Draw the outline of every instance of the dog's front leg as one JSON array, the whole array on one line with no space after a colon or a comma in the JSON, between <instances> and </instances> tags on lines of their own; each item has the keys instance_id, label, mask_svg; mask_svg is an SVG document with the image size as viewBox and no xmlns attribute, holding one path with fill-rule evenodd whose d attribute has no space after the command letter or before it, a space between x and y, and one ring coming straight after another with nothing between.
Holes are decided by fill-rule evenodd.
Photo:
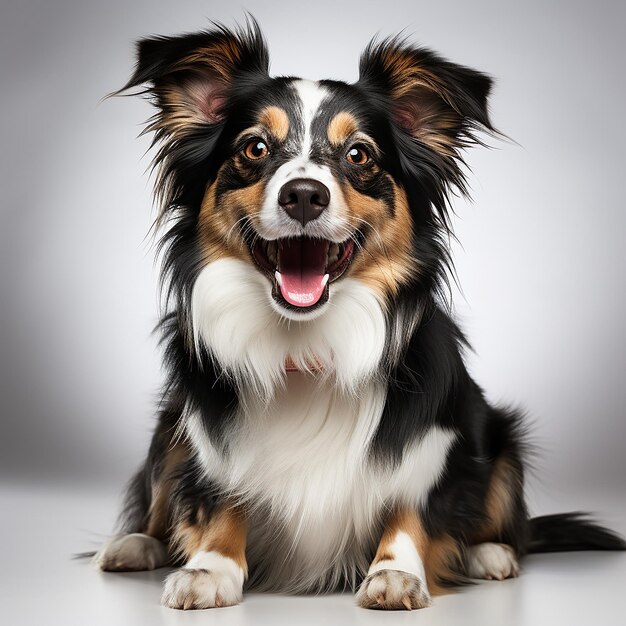
<instances>
[{"instance_id":1,"label":"dog's front leg","mask_svg":"<svg viewBox=\"0 0 626 626\"><path fill-rule=\"evenodd\" d=\"M424 529L417 512L409 509L401 509L391 516L386 525L375 556L369 569L368 574L358 590L356 598L359 605L365 608L380 609L414 609L426 607L431 602L426 580L424 562L430 546L430 540Z\"/></svg>"},{"instance_id":2,"label":"dog's front leg","mask_svg":"<svg viewBox=\"0 0 626 626\"><path fill-rule=\"evenodd\" d=\"M184 566L167 577L162 602L164 606L180 609L201 609L234 605L242 600L243 583L247 576L247 565L245 556L246 540L246 524L244 512L237 507L224 504L207 516L201 509L192 521L182 521L176 524L173 535L173 541L185 562Z\"/></svg>"}]
</instances>

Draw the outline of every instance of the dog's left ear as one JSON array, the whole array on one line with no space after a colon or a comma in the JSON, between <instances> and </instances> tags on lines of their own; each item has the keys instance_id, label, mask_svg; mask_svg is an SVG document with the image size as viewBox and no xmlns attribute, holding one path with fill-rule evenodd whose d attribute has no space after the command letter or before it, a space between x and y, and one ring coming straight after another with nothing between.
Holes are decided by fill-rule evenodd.
<instances>
[{"instance_id":1,"label":"dog's left ear","mask_svg":"<svg viewBox=\"0 0 626 626\"><path fill-rule=\"evenodd\" d=\"M265 42L256 21L251 17L246 27L234 30L218 25L212 30L172 37L152 37L140 40L137 44L137 62L134 73L128 82L117 94L145 85L145 90L139 93L148 93L158 110L157 116L150 128L172 138L176 138L200 125L214 124L222 122L231 92L239 81L243 81L251 74L268 75L269 56Z\"/></svg>"},{"instance_id":2,"label":"dog's left ear","mask_svg":"<svg viewBox=\"0 0 626 626\"><path fill-rule=\"evenodd\" d=\"M444 156L454 156L456 150L474 139L472 132L478 129L493 131L488 114L487 101L492 82L488 76L472 69L452 63L426 49L406 46L395 37L379 43L371 42L361 57L359 86L382 97L389 108L395 125L402 131Z\"/></svg>"}]
</instances>

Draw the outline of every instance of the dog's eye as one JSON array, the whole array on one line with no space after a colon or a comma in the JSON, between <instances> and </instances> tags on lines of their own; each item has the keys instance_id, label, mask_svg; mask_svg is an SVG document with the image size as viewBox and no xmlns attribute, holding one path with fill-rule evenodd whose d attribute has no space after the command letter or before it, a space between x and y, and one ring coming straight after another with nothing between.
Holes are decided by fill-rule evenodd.
<instances>
[{"instance_id":1,"label":"dog's eye","mask_svg":"<svg viewBox=\"0 0 626 626\"><path fill-rule=\"evenodd\" d=\"M258 160L264 158L269 155L269 150L265 142L259 139L254 139L247 144L244 150L244 153L247 158L251 160Z\"/></svg>"},{"instance_id":2,"label":"dog's eye","mask_svg":"<svg viewBox=\"0 0 626 626\"><path fill-rule=\"evenodd\" d=\"M365 147L361 145L354 145L349 150L346 155L346 160L350 163L356 165L363 165L369 162L370 158L369 154Z\"/></svg>"}]
</instances>

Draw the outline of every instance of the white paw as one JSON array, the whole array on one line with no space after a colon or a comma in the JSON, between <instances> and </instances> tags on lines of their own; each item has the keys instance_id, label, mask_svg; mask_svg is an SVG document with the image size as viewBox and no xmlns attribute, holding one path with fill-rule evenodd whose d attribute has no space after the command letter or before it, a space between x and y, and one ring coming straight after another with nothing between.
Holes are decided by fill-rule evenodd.
<instances>
[{"instance_id":1,"label":"white paw","mask_svg":"<svg viewBox=\"0 0 626 626\"><path fill-rule=\"evenodd\" d=\"M367 576L361 585L356 595L357 603L363 608L392 610L401 609L409 610L427 607L431 604L431 599L424 582L412 574L403 571L388 569L383 569Z\"/></svg>"},{"instance_id":2,"label":"white paw","mask_svg":"<svg viewBox=\"0 0 626 626\"><path fill-rule=\"evenodd\" d=\"M145 534L135 533L116 537L102 547L100 551L93 557L94 564L103 571L137 571L152 570L168 564L168 554L166 546L160 541Z\"/></svg>"},{"instance_id":3,"label":"white paw","mask_svg":"<svg viewBox=\"0 0 626 626\"><path fill-rule=\"evenodd\" d=\"M171 608L187 610L192 609L201 609L230 606L237 604L242 601L242 583L227 573L198 569L191 569L183 568L167 576L161 601L163 605Z\"/></svg>"},{"instance_id":4,"label":"white paw","mask_svg":"<svg viewBox=\"0 0 626 626\"><path fill-rule=\"evenodd\" d=\"M470 578L491 580L493 579L502 580L513 577L517 577L519 573L519 565L514 550L509 546L505 544L493 543L482 543L469 548L467 566L467 573Z\"/></svg>"}]
</instances>

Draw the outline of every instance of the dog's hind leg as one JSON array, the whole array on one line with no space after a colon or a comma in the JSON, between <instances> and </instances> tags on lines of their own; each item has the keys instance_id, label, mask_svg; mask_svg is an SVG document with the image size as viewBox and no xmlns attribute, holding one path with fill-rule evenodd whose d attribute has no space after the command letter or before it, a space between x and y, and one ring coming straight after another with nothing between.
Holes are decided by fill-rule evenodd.
<instances>
[{"instance_id":1,"label":"dog's hind leg","mask_svg":"<svg viewBox=\"0 0 626 626\"><path fill-rule=\"evenodd\" d=\"M506 544L490 542L485 542L468 547L466 559L466 571L468 576L474 579L501 580L518 576L519 572L519 567L516 553L511 546Z\"/></svg>"},{"instance_id":2,"label":"dog's hind leg","mask_svg":"<svg viewBox=\"0 0 626 626\"><path fill-rule=\"evenodd\" d=\"M135 571L150 570L165 566L169 563L169 558L167 544L171 511L171 492L175 483L178 469L187 457L187 448L180 443L155 455L153 449L145 465L132 481L127 492L126 505L123 515L122 533L115 536L96 553L93 560L98 568L105 571Z\"/></svg>"},{"instance_id":3,"label":"dog's hind leg","mask_svg":"<svg viewBox=\"0 0 626 626\"><path fill-rule=\"evenodd\" d=\"M523 498L523 487L521 465L515 457L505 453L495 461L485 500L485 518L480 528L473 533L465 558L465 570L468 577L476 579L501 580L517 576L519 572L518 559L526 552L528 530L527 513Z\"/></svg>"},{"instance_id":4,"label":"dog's hind leg","mask_svg":"<svg viewBox=\"0 0 626 626\"><path fill-rule=\"evenodd\" d=\"M96 566L103 571L139 571L152 570L167 565L169 561L167 547L163 542L146 534L140 533L129 534L116 536L104 545L96 554L93 559Z\"/></svg>"}]
</instances>

